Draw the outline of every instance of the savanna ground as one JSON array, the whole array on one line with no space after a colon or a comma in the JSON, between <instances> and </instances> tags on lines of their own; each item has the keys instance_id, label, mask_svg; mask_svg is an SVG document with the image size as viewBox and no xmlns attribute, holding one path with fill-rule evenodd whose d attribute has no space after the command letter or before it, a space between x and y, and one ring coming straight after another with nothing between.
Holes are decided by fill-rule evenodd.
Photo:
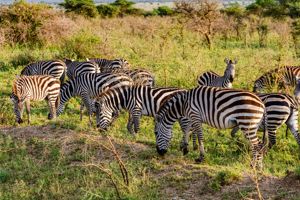
<instances>
[{"instance_id":1,"label":"savanna ground","mask_svg":"<svg viewBox=\"0 0 300 200\"><path fill-rule=\"evenodd\" d=\"M247 45L243 41L228 38L226 42L220 37L216 37L213 48L209 50L203 43L201 36L196 33L180 27L175 18L169 17L162 18L158 17L128 17L112 19L98 19L68 18L56 17L59 23L51 24L43 29L42 37L47 38L45 45L1 45L0 52L0 124L0 199L118 199L117 188L120 198L125 199L258 199L255 180L257 177L262 196L266 199L300 199L300 178L299 147L291 134L285 139L285 125L277 133L277 145L268 152L264 159L264 169L257 174L250 167L249 143L240 132L236 138L231 138L229 130L218 130L204 126L206 161L201 164L195 164L194 159L198 156L198 152L190 150L189 154L185 156L178 150L182 135L177 123L174 128L174 134L169 151L162 159L156 152L152 118L142 117L141 132L135 137L131 136L126 129L127 114L123 113L106 133L100 132L94 126L89 126L87 116L80 122L79 115L79 100L74 98L69 101L64 113L55 120L47 120L48 109L45 102L32 102L31 125L25 124L17 125L14 121L14 116L9 97L13 80L25 65L33 61L68 57L80 60L90 56L111 58L120 57L126 58L134 68L140 67L150 70L155 74L157 86L171 86L185 88L195 88L197 75L209 69L223 75L225 57L238 59L234 88L251 89L254 80L264 72L281 65L299 65L300 59L296 58L289 36L285 39L274 31L269 34L266 48L259 47L257 34L249 35ZM128 173L129 185L124 183L116 155L111 152L110 138ZM48 31L52 28L57 28L56 32Z\"/></svg>"}]
</instances>

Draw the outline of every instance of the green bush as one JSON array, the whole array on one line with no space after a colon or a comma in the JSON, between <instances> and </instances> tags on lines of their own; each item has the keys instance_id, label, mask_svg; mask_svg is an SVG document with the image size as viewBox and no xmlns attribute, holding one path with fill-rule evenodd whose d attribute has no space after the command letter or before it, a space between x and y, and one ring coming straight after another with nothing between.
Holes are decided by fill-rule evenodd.
<instances>
[{"instance_id":1,"label":"green bush","mask_svg":"<svg viewBox=\"0 0 300 200\"><path fill-rule=\"evenodd\" d=\"M103 5L98 5L97 7L98 13L99 13L101 17L114 17L118 15L119 13L119 8L116 6L109 4L101 4Z\"/></svg>"},{"instance_id":2,"label":"green bush","mask_svg":"<svg viewBox=\"0 0 300 200\"><path fill-rule=\"evenodd\" d=\"M210 184L210 186L212 189L217 191L221 189L222 186L227 185L231 183L240 179L240 176L238 174L228 170L223 170L217 173L217 174L212 180Z\"/></svg>"},{"instance_id":3,"label":"green bush","mask_svg":"<svg viewBox=\"0 0 300 200\"><path fill-rule=\"evenodd\" d=\"M174 14L174 10L167 6L161 6L153 10L154 15L165 16L169 16Z\"/></svg>"},{"instance_id":4,"label":"green bush","mask_svg":"<svg viewBox=\"0 0 300 200\"><path fill-rule=\"evenodd\" d=\"M99 37L89 32L82 30L64 41L61 47L61 53L62 57L66 57L76 59L84 59L88 57L95 57L99 56L100 52L99 47L101 46L101 42Z\"/></svg>"},{"instance_id":5,"label":"green bush","mask_svg":"<svg viewBox=\"0 0 300 200\"><path fill-rule=\"evenodd\" d=\"M92 18L97 16L98 12L93 0L65 0L65 2L60 4L62 6L66 9L67 12L74 12L74 13L82 15L86 17L92 17Z\"/></svg>"}]
</instances>

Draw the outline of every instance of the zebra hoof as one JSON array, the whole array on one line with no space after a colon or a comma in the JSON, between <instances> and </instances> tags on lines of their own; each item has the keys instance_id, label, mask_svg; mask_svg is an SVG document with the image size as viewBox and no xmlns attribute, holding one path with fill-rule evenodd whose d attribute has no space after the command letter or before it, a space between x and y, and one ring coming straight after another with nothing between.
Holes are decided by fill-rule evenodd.
<instances>
[{"instance_id":1,"label":"zebra hoof","mask_svg":"<svg viewBox=\"0 0 300 200\"><path fill-rule=\"evenodd\" d=\"M17 122L19 124L23 123L23 120L22 119L18 119Z\"/></svg>"},{"instance_id":2,"label":"zebra hoof","mask_svg":"<svg viewBox=\"0 0 300 200\"><path fill-rule=\"evenodd\" d=\"M48 117L48 119L51 120L52 118L51 114L49 112Z\"/></svg>"},{"instance_id":3,"label":"zebra hoof","mask_svg":"<svg viewBox=\"0 0 300 200\"><path fill-rule=\"evenodd\" d=\"M198 150L198 145L194 145L196 146L193 146L193 150L195 151Z\"/></svg>"},{"instance_id":4,"label":"zebra hoof","mask_svg":"<svg viewBox=\"0 0 300 200\"><path fill-rule=\"evenodd\" d=\"M189 154L188 153L189 151L187 147L183 148L182 149L183 155Z\"/></svg>"},{"instance_id":5,"label":"zebra hoof","mask_svg":"<svg viewBox=\"0 0 300 200\"><path fill-rule=\"evenodd\" d=\"M203 162L204 160L204 156L200 156L199 158L195 159L195 162L198 164Z\"/></svg>"}]
</instances>

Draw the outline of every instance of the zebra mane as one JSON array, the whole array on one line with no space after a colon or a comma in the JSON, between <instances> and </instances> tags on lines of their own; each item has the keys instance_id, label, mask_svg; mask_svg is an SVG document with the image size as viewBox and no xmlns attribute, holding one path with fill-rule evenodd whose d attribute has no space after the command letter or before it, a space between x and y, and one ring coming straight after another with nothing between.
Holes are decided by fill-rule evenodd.
<instances>
[{"instance_id":1,"label":"zebra mane","mask_svg":"<svg viewBox=\"0 0 300 200\"><path fill-rule=\"evenodd\" d=\"M17 83L20 78L20 77L17 76L13 83L13 89L12 87L13 93L16 97L17 95L18 100L20 100L20 98L21 100L20 95L17 88Z\"/></svg>"},{"instance_id":2,"label":"zebra mane","mask_svg":"<svg viewBox=\"0 0 300 200\"><path fill-rule=\"evenodd\" d=\"M168 112L174 104L178 103L180 101L184 100L185 96L187 92L187 90L181 90L183 91L179 91L168 96L171 98L167 98L164 102L163 101L157 113L157 118L160 118L164 116L165 115L164 113Z\"/></svg>"}]
</instances>

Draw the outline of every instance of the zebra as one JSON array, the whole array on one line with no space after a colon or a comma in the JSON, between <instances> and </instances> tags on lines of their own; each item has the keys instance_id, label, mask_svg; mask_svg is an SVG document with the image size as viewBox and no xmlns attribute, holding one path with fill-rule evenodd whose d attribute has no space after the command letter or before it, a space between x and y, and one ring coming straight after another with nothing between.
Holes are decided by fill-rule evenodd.
<instances>
[{"instance_id":1,"label":"zebra","mask_svg":"<svg viewBox=\"0 0 300 200\"><path fill-rule=\"evenodd\" d=\"M136 85L142 85L147 86L154 87L155 83L155 78L153 74L146 70L142 69L131 69L115 68L110 71L110 73L124 73L131 77L135 84Z\"/></svg>"},{"instance_id":2,"label":"zebra","mask_svg":"<svg viewBox=\"0 0 300 200\"><path fill-rule=\"evenodd\" d=\"M295 86L297 81L300 77L300 66L283 66L267 72L258 78L254 83L253 92L260 92L266 88L269 88L277 84L279 89L284 88L288 85L293 87L294 86Z\"/></svg>"},{"instance_id":3,"label":"zebra","mask_svg":"<svg viewBox=\"0 0 300 200\"><path fill-rule=\"evenodd\" d=\"M174 123L178 118L185 117L189 119L193 132L197 133L200 149L200 156L196 160L196 162L203 162L205 153L203 143L202 126L202 122L218 129L232 128L238 126L244 133L244 134L251 144L253 156L252 165L258 161L260 167L263 155L264 145L259 140L256 134L259 125L263 118L265 110L265 107L262 101L254 94L250 92L239 90L218 88L218 87L199 86L186 92L179 92L162 106L158 112L155 119L155 125L156 145L157 151L160 155L164 155L167 151L172 135L172 127Z\"/></svg>"},{"instance_id":4,"label":"zebra","mask_svg":"<svg viewBox=\"0 0 300 200\"><path fill-rule=\"evenodd\" d=\"M30 124L30 100L42 100L46 99L50 108L50 114L48 115L48 119L56 118L56 109L59 103L60 97L59 99L60 89L60 81L57 79L49 75L35 75L33 76L23 76L17 77L13 84L12 93L10 97L11 100L14 105L14 112L16 116L16 122L20 124L23 122L22 118L23 106L25 101L26 105L26 109L28 117L28 124Z\"/></svg>"},{"instance_id":5,"label":"zebra","mask_svg":"<svg viewBox=\"0 0 300 200\"><path fill-rule=\"evenodd\" d=\"M91 61L96 63L100 67L100 71L103 72L109 72L114 69L129 69L130 65L129 65L128 61L122 58L115 59L111 60L98 58L87 58L87 61Z\"/></svg>"},{"instance_id":6,"label":"zebra","mask_svg":"<svg viewBox=\"0 0 300 200\"><path fill-rule=\"evenodd\" d=\"M72 80L66 81L61 87L60 91L61 95L61 99L57 111L57 116L63 112L65 103L72 97L77 96L81 97L84 104L87 108L89 116L89 120L91 124L91 121L90 117L94 108L92 99L96 98L99 95L106 90L110 88L118 87L124 85L132 85L133 83L132 79L125 74L121 74L101 73L97 74L93 73L86 73L88 74L83 74L79 76Z\"/></svg>"},{"instance_id":7,"label":"zebra","mask_svg":"<svg viewBox=\"0 0 300 200\"><path fill-rule=\"evenodd\" d=\"M216 73L212 71L210 71L206 72L199 76L197 80L198 84L198 85L209 86L219 87L226 88L232 88L232 83L234 79L235 73L235 65L237 64L237 60L233 61L228 59L227 57L224 61L227 65L223 76L221 76Z\"/></svg>"},{"instance_id":8,"label":"zebra","mask_svg":"<svg viewBox=\"0 0 300 200\"><path fill-rule=\"evenodd\" d=\"M268 133L269 143L269 148L276 144L276 133L277 129L281 127L285 123L290 130L293 134L299 146L300 146L300 136L298 130L298 110L299 104L296 99L291 96L286 94L272 93L265 94L256 94L264 103L266 110L266 120L261 123L259 128L263 131ZM233 138L240 127L235 127L231 133Z\"/></svg>"},{"instance_id":9,"label":"zebra","mask_svg":"<svg viewBox=\"0 0 300 200\"><path fill-rule=\"evenodd\" d=\"M66 66L66 65L63 61L59 60L50 60L48 61L41 61L29 64L21 71L21 75L31 76L34 75L50 75L60 80L62 84L65 78Z\"/></svg>"},{"instance_id":10,"label":"zebra","mask_svg":"<svg viewBox=\"0 0 300 200\"><path fill-rule=\"evenodd\" d=\"M88 73L100 73L100 70L97 64L94 62L87 61L83 62L74 61L67 59L65 59L65 62L67 66L67 75L69 79L73 79L80 75Z\"/></svg>"},{"instance_id":11,"label":"zebra","mask_svg":"<svg viewBox=\"0 0 300 200\"><path fill-rule=\"evenodd\" d=\"M96 112L96 123L98 128L105 130L110 125L114 118L113 114L121 109L125 109L129 111L129 119L127 125L127 129L131 134L135 135L139 130L140 119L142 115L150 116L154 117L162 104L178 92L186 90L175 88L164 88L160 87L154 88L148 86L138 85L131 86L123 86L116 88L107 90L106 92L102 94L95 104ZM180 118L179 123L184 127L188 127L183 125L187 119ZM186 131L183 129L184 133ZM134 128L131 126L134 125Z\"/></svg>"}]
</instances>

